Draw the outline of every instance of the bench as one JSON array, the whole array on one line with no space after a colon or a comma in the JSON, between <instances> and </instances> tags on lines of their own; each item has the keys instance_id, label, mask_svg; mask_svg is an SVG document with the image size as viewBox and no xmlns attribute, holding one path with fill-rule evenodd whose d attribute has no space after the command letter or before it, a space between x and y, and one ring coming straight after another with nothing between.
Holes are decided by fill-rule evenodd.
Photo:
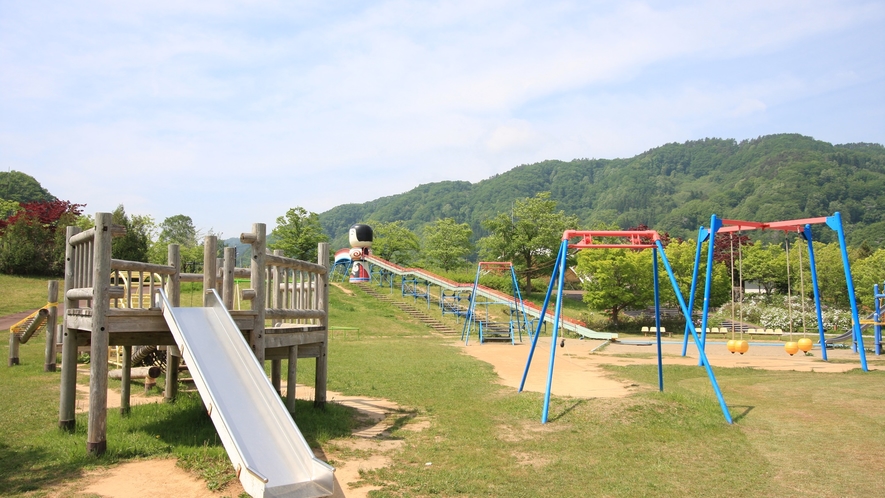
<instances>
[{"instance_id":1,"label":"bench","mask_svg":"<svg viewBox=\"0 0 885 498\"><path fill-rule=\"evenodd\" d=\"M655 335L656 335L656 327L650 327L644 326L641 328L641 332L646 336L650 334ZM668 332L667 333L666 327L660 327L660 331L662 335L667 334L669 338L672 334Z\"/></svg>"},{"instance_id":2,"label":"bench","mask_svg":"<svg viewBox=\"0 0 885 498\"><path fill-rule=\"evenodd\" d=\"M776 329L766 328L768 329L760 328L751 328L746 332L751 338L755 336L758 337L760 336L777 337L779 338L784 335L784 331L781 329Z\"/></svg>"}]
</instances>

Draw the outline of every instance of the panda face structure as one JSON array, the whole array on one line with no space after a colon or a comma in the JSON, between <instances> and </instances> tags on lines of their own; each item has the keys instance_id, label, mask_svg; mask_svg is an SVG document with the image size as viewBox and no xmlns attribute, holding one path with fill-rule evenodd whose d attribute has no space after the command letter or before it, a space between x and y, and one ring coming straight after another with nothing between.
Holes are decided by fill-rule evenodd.
<instances>
[{"instance_id":1,"label":"panda face structure","mask_svg":"<svg viewBox=\"0 0 885 498\"><path fill-rule=\"evenodd\" d=\"M349 242L352 247L369 248L372 246L373 236L373 230L369 225L361 224L354 224L349 231Z\"/></svg>"}]
</instances>

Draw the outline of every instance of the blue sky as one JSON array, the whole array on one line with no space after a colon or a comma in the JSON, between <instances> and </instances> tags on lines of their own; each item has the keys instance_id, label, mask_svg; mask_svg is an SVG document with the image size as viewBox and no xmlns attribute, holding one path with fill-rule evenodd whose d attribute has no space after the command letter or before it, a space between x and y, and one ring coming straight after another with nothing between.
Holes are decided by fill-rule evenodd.
<instances>
[{"instance_id":1,"label":"blue sky","mask_svg":"<svg viewBox=\"0 0 885 498\"><path fill-rule=\"evenodd\" d=\"M549 159L630 157L661 144L713 137L744 139L772 133L799 133L832 143L885 142L885 4L881 1L645 1L521 2L515 1L377 2L275 1L23 2L0 0L0 170L28 172L59 198L86 205L85 212L110 211L122 202L129 213L151 215L159 222L178 213L190 216L199 229L236 237L259 221L274 227L276 218L295 205L316 212L406 191L420 184L445 180L478 181L519 165Z\"/></svg>"}]
</instances>

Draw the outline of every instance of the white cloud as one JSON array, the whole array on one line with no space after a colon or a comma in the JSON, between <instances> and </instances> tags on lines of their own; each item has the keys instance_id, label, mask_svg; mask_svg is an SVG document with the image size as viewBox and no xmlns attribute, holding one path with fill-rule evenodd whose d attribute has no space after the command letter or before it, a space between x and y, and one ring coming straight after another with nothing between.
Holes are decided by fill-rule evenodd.
<instances>
[{"instance_id":1,"label":"white cloud","mask_svg":"<svg viewBox=\"0 0 885 498\"><path fill-rule=\"evenodd\" d=\"M413 2L401 0L343 8L324 2L200 2L3 4L0 22L0 168L28 171L59 197L89 203L88 210L110 210L122 201L131 213L149 213L158 218L183 213L226 233L239 233L256 220L269 223L295 204L319 212L345 202L361 202L438 180L478 180L521 164L546 159L629 156L665 142L703 138L726 130L744 133L739 139L774 131L830 130L832 123L854 122L855 141L885 142L885 124L862 121L883 114L844 100L832 104L843 116L823 116L811 127L806 116L791 120L787 109L796 102L824 102L851 89L872 89L885 80L885 60L875 49L884 43L885 6L874 1L618 2ZM866 101L882 107L883 98L872 93Z\"/></svg>"}]
</instances>

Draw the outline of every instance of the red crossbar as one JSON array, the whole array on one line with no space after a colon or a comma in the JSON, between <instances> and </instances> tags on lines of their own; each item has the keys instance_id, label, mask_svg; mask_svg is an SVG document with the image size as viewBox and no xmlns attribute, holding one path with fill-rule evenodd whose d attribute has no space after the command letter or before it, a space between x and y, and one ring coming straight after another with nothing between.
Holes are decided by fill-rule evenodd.
<instances>
[{"instance_id":1,"label":"red crossbar","mask_svg":"<svg viewBox=\"0 0 885 498\"><path fill-rule=\"evenodd\" d=\"M592 248L621 248L638 249L653 248L657 246L641 239L650 239L653 241L661 240L659 234L655 230L635 231L608 231L600 230L596 231L576 230L568 230L563 233L562 240L567 241L572 238L581 237L580 241L576 243L569 243L569 248L583 249ZM593 237L616 237L629 238L631 242L621 244L607 243L593 243Z\"/></svg>"},{"instance_id":2,"label":"red crossbar","mask_svg":"<svg viewBox=\"0 0 885 498\"><path fill-rule=\"evenodd\" d=\"M718 230L718 232L725 233L759 229L764 230L769 229L787 231L801 231L806 224L813 224L826 223L827 217L819 217L817 218L812 218L770 222L766 223L737 220L722 219L723 227Z\"/></svg>"}]
</instances>

